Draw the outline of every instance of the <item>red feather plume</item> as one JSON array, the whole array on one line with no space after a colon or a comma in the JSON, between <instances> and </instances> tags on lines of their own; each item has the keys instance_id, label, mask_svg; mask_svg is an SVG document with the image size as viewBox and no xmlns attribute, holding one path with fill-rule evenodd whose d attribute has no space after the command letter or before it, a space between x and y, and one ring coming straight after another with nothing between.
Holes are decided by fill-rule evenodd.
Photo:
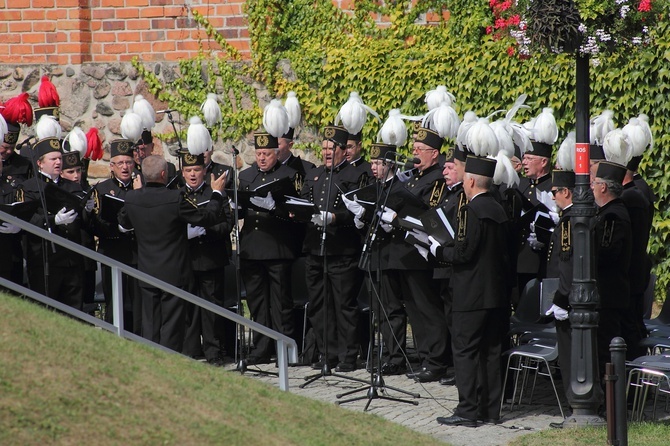
<instances>
[{"instance_id":1,"label":"red feather plume","mask_svg":"<svg viewBox=\"0 0 670 446\"><path fill-rule=\"evenodd\" d=\"M33 111L28 99L28 93L24 92L15 97L8 100L5 104L5 108L0 111L7 122L17 124L22 123L28 126L31 126L33 122Z\"/></svg>"},{"instance_id":2,"label":"red feather plume","mask_svg":"<svg viewBox=\"0 0 670 446\"><path fill-rule=\"evenodd\" d=\"M42 76L40 85L38 93L38 103L40 107L58 107L60 104L60 98L58 93L54 85L50 80L47 75Z\"/></svg>"},{"instance_id":3,"label":"red feather plume","mask_svg":"<svg viewBox=\"0 0 670 446\"><path fill-rule=\"evenodd\" d=\"M98 129L92 126L86 134L87 142L87 151L84 157L86 159L90 159L94 161L101 159L103 154L102 143L100 138Z\"/></svg>"}]
</instances>

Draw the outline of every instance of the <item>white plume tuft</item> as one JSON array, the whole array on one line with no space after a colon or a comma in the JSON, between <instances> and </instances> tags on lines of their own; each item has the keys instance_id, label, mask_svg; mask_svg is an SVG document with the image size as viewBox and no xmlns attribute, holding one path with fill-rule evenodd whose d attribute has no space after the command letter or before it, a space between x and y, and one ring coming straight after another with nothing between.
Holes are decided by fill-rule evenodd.
<instances>
[{"instance_id":1,"label":"white plume tuft","mask_svg":"<svg viewBox=\"0 0 670 446\"><path fill-rule=\"evenodd\" d=\"M521 124L514 122L511 123L512 131L512 138L515 146L519 148L520 154L520 160L523 156L527 151L532 151L532 143L529 136L529 133Z\"/></svg>"},{"instance_id":2,"label":"white plume tuft","mask_svg":"<svg viewBox=\"0 0 670 446\"><path fill-rule=\"evenodd\" d=\"M460 120L455 110L446 102L442 102L439 106L430 110L423 118L422 125L425 128L429 128L435 130L442 138L453 138L457 135L460 124Z\"/></svg>"},{"instance_id":3,"label":"white plume tuft","mask_svg":"<svg viewBox=\"0 0 670 446\"><path fill-rule=\"evenodd\" d=\"M620 129L614 129L606 134L603 141L603 149L606 160L624 166L632 159L632 146L627 134Z\"/></svg>"},{"instance_id":4,"label":"white plume tuft","mask_svg":"<svg viewBox=\"0 0 670 446\"><path fill-rule=\"evenodd\" d=\"M507 112L505 118L506 121L511 123L518 110L523 109L530 109L530 106L524 105L525 101L527 98L527 94L522 94L518 96L513 105Z\"/></svg>"},{"instance_id":5,"label":"white plume tuft","mask_svg":"<svg viewBox=\"0 0 670 446\"><path fill-rule=\"evenodd\" d=\"M212 127L221 122L222 120L222 115L220 107L217 100L217 95L214 93L208 93L205 101L201 105L200 109L203 113L207 126Z\"/></svg>"},{"instance_id":6,"label":"white plume tuft","mask_svg":"<svg viewBox=\"0 0 670 446\"><path fill-rule=\"evenodd\" d=\"M613 119L614 112L610 110L604 110L601 114L592 119L590 125L590 143L593 144L603 145L605 135L614 130L615 126Z\"/></svg>"},{"instance_id":7,"label":"white plume tuft","mask_svg":"<svg viewBox=\"0 0 670 446\"><path fill-rule=\"evenodd\" d=\"M50 137L55 137L61 140L62 129L59 123L54 116L48 115L42 115L36 125L35 130L38 140Z\"/></svg>"},{"instance_id":8,"label":"white plume tuft","mask_svg":"<svg viewBox=\"0 0 670 446\"><path fill-rule=\"evenodd\" d=\"M407 139L407 128L399 109L391 109L388 117L381 128L378 135L378 140L381 136L381 140L386 144L390 144L399 147L404 145Z\"/></svg>"},{"instance_id":9,"label":"white plume tuft","mask_svg":"<svg viewBox=\"0 0 670 446\"><path fill-rule=\"evenodd\" d=\"M632 156L641 156L650 142L648 138L648 134L638 118L631 118L626 126L623 127L622 131L627 135L632 147Z\"/></svg>"},{"instance_id":10,"label":"white plume tuft","mask_svg":"<svg viewBox=\"0 0 670 446\"><path fill-rule=\"evenodd\" d=\"M264 108L263 119L263 125L266 131L271 135L275 137L280 138L289 131L289 116L286 109L278 99L274 99Z\"/></svg>"},{"instance_id":11,"label":"white plume tuft","mask_svg":"<svg viewBox=\"0 0 670 446\"><path fill-rule=\"evenodd\" d=\"M533 125L531 138L537 142L543 143L551 145L555 143L558 137L558 129L556 121L553 114L553 109L549 108L544 108L542 112L535 120Z\"/></svg>"},{"instance_id":12,"label":"white plume tuft","mask_svg":"<svg viewBox=\"0 0 670 446\"><path fill-rule=\"evenodd\" d=\"M476 123L474 123L467 133L466 140L466 147L477 156L488 156L486 155L497 156L499 148L498 140L494 131L486 118L479 118Z\"/></svg>"},{"instance_id":13,"label":"white plume tuft","mask_svg":"<svg viewBox=\"0 0 670 446\"><path fill-rule=\"evenodd\" d=\"M505 154L510 159L514 154L514 144L512 136L512 128L506 120L502 119L494 122L489 125L493 130L498 140L499 151Z\"/></svg>"},{"instance_id":14,"label":"white plume tuft","mask_svg":"<svg viewBox=\"0 0 670 446\"><path fill-rule=\"evenodd\" d=\"M494 172L493 181L496 185L504 184L508 187L513 187L519 184L520 180L518 175L513 166L510 160L501 150L495 158L497 160L496 167Z\"/></svg>"},{"instance_id":15,"label":"white plume tuft","mask_svg":"<svg viewBox=\"0 0 670 446\"><path fill-rule=\"evenodd\" d=\"M477 122L478 118L476 114L472 111L466 112L462 121L459 127L456 138L458 146L462 149L467 145L467 140L466 142L467 135L471 127Z\"/></svg>"},{"instance_id":16,"label":"white plume tuft","mask_svg":"<svg viewBox=\"0 0 670 446\"><path fill-rule=\"evenodd\" d=\"M289 91L286 99L284 105L286 109L289 116L289 126L295 129L300 124L301 118L301 107L298 100L295 92Z\"/></svg>"},{"instance_id":17,"label":"white plume tuft","mask_svg":"<svg viewBox=\"0 0 670 446\"><path fill-rule=\"evenodd\" d=\"M440 85L435 89L427 92L425 97L425 101L427 105L429 111L433 110L444 104L450 107L455 103L455 99L454 95L447 91L446 86Z\"/></svg>"},{"instance_id":18,"label":"white plume tuft","mask_svg":"<svg viewBox=\"0 0 670 446\"><path fill-rule=\"evenodd\" d=\"M575 159L576 139L576 135L574 131L570 131L561 144L558 150L557 155L557 164L561 170L574 171L575 167Z\"/></svg>"},{"instance_id":19,"label":"white plume tuft","mask_svg":"<svg viewBox=\"0 0 670 446\"><path fill-rule=\"evenodd\" d=\"M653 150L653 135L650 128L649 123L649 117L645 114L639 114L638 117L641 126L644 128L648 135L649 143L649 148Z\"/></svg>"},{"instance_id":20,"label":"white plume tuft","mask_svg":"<svg viewBox=\"0 0 670 446\"><path fill-rule=\"evenodd\" d=\"M81 128L75 126L65 137L63 143L64 149L67 141L69 144L69 152L79 152L82 160L87 151L87 139L86 135Z\"/></svg>"},{"instance_id":21,"label":"white plume tuft","mask_svg":"<svg viewBox=\"0 0 670 446\"><path fill-rule=\"evenodd\" d=\"M198 155L206 152L212 149L212 140L209 131L202 122L200 118L196 116L189 118L189 127L187 131L187 145L189 153L193 155Z\"/></svg>"},{"instance_id":22,"label":"white plume tuft","mask_svg":"<svg viewBox=\"0 0 670 446\"><path fill-rule=\"evenodd\" d=\"M142 95L138 95L134 97L133 112L138 114L141 117L143 129L150 130L155 126L155 111L151 104Z\"/></svg>"},{"instance_id":23,"label":"white plume tuft","mask_svg":"<svg viewBox=\"0 0 670 446\"><path fill-rule=\"evenodd\" d=\"M368 112L374 115L379 121L379 117L377 113L369 107L363 103L357 92L351 92L348 100L340 109L335 119L335 125L341 123L350 134L356 134L361 131L366 121Z\"/></svg>"},{"instance_id":24,"label":"white plume tuft","mask_svg":"<svg viewBox=\"0 0 670 446\"><path fill-rule=\"evenodd\" d=\"M0 116L0 141L4 141L4 136L6 135L8 131L8 127L6 122L1 113Z\"/></svg>"},{"instance_id":25,"label":"white plume tuft","mask_svg":"<svg viewBox=\"0 0 670 446\"><path fill-rule=\"evenodd\" d=\"M143 130L143 124L141 116L133 111L132 109L128 109L124 115L122 119L120 127L123 138L127 139L133 142L139 141Z\"/></svg>"}]
</instances>

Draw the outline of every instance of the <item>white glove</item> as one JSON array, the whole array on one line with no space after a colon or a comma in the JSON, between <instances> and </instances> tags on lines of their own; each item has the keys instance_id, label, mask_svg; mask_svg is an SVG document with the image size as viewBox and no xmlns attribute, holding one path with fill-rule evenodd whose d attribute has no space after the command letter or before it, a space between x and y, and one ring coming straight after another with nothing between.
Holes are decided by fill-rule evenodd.
<instances>
[{"instance_id":1,"label":"white glove","mask_svg":"<svg viewBox=\"0 0 670 446\"><path fill-rule=\"evenodd\" d=\"M390 233L393 229L393 227L389 224L381 223L380 225L383 230L387 233Z\"/></svg>"},{"instance_id":2,"label":"white glove","mask_svg":"<svg viewBox=\"0 0 670 446\"><path fill-rule=\"evenodd\" d=\"M273 210L276 206L275 202L270 191L266 197L258 197L254 196L250 198L250 202L255 206L264 209L269 210Z\"/></svg>"},{"instance_id":3,"label":"white glove","mask_svg":"<svg viewBox=\"0 0 670 446\"><path fill-rule=\"evenodd\" d=\"M428 256L429 250L424 247L418 244L414 244L414 246L418 251L421 256L426 260L428 260Z\"/></svg>"},{"instance_id":4,"label":"white glove","mask_svg":"<svg viewBox=\"0 0 670 446\"><path fill-rule=\"evenodd\" d=\"M382 221L386 223L390 223L397 217L397 213L394 210L387 207L384 207L381 217Z\"/></svg>"},{"instance_id":5,"label":"white glove","mask_svg":"<svg viewBox=\"0 0 670 446\"><path fill-rule=\"evenodd\" d=\"M559 321L563 321L568 319L569 315L568 311L559 306L558 306L554 304L546 313L547 316L554 315L555 319Z\"/></svg>"},{"instance_id":6,"label":"white glove","mask_svg":"<svg viewBox=\"0 0 670 446\"><path fill-rule=\"evenodd\" d=\"M56 214L55 219L55 225L65 225L70 224L77 218L77 214L75 210L66 211L66 208L64 207Z\"/></svg>"},{"instance_id":7,"label":"white glove","mask_svg":"<svg viewBox=\"0 0 670 446\"><path fill-rule=\"evenodd\" d=\"M86 201L85 208L84 208L86 212L91 212L93 209L95 205L95 200L91 198Z\"/></svg>"},{"instance_id":8,"label":"white glove","mask_svg":"<svg viewBox=\"0 0 670 446\"><path fill-rule=\"evenodd\" d=\"M536 233L532 232L527 239L528 242L530 247L535 250L540 250L544 248L545 244L537 240Z\"/></svg>"},{"instance_id":9,"label":"white glove","mask_svg":"<svg viewBox=\"0 0 670 446\"><path fill-rule=\"evenodd\" d=\"M365 225L362 221L357 218L359 217L354 217L354 223L356 228L358 229L362 229Z\"/></svg>"},{"instance_id":10,"label":"white glove","mask_svg":"<svg viewBox=\"0 0 670 446\"><path fill-rule=\"evenodd\" d=\"M427 245L430 243L428 234L423 231L416 229L412 229L412 231L406 233L406 237L410 235L414 236L416 239Z\"/></svg>"},{"instance_id":11,"label":"white glove","mask_svg":"<svg viewBox=\"0 0 670 446\"><path fill-rule=\"evenodd\" d=\"M412 172L413 171L409 170L407 171L397 172L396 176L400 182L404 183L405 182L409 181L412 177Z\"/></svg>"},{"instance_id":12,"label":"white glove","mask_svg":"<svg viewBox=\"0 0 670 446\"><path fill-rule=\"evenodd\" d=\"M431 236L428 236L428 239L430 243L430 251L433 256L436 256L437 248L441 246L441 245L436 239Z\"/></svg>"},{"instance_id":13,"label":"white glove","mask_svg":"<svg viewBox=\"0 0 670 446\"><path fill-rule=\"evenodd\" d=\"M119 223L118 228L118 229L120 232L125 234L126 233L132 232L135 229L127 229L121 225Z\"/></svg>"},{"instance_id":14,"label":"white glove","mask_svg":"<svg viewBox=\"0 0 670 446\"><path fill-rule=\"evenodd\" d=\"M344 203L347 208L357 219L361 219L365 213L365 208L357 202L357 198L354 194L354 200L350 200L344 195L342 195L342 199Z\"/></svg>"},{"instance_id":15,"label":"white glove","mask_svg":"<svg viewBox=\"0 0 670 446\"><path fill-rule=\"evenodd\" d=\"M322 226L327 225L332 223L333 219L333 214L325 211L321 211L319 214L313 214L311 221L314 224L318 226Z\"/></svg>"},{"instance_id":16,"label":"white glove","mask_svg":"<svg viewBox=\"0 0 670 446\"><path fill-rule=\"evenodd\" d=\"M20 232L21 228L12 224L8 222L3 222L0 226L0 233L5 234L14 234Z\"/></svg>"},{"instance_id":17,"label":"white glove","mask_svg":"<svg viewBox=\"0 0 670 446\"><path fill-rule=\"evenodd\" d=\"M189 240L205 235L206 231L204 227L197 226L193 226L189 224L188 223L187 230L187 237Z\"/></svg>"}]
</instances>

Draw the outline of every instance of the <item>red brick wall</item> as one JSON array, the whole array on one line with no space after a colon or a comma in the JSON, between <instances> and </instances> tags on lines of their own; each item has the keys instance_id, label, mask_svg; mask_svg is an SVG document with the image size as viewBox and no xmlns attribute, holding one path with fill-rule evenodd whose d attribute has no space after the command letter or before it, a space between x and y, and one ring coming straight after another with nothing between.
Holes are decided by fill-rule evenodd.
<instances>
[{"instance_id":1,"label":"red brick wall","mask_svg":"<svg viewBox=\"0 0 670 446\"><path fill-rule=\"evenodd\" d=\"M103 62L128 61L138 55L145 61L174 61L195 55L198 47L197 38L206 39L206 35L197 28L184 4L188 4L210 19L212 23L244 57L249 57L249 44L246 18L242 11L245 0L8 0L0 0L0 59L3 64L80 64L84 62Z\"/></svg>"}]
</instances>

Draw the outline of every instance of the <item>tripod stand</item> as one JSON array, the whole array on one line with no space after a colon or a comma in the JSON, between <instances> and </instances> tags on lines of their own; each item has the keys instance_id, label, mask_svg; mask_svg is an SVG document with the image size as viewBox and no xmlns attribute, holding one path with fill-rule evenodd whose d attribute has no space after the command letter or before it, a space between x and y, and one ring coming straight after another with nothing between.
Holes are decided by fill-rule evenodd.
<instances>
[{"instance_id":1,"label":"tripod stand","mask_svg":"<svg viewBox=\"0 0 670 446\"><path fill-rule=\"evenodd\" d=\"M381 326L382 320L381 315L382 311L381 292L381 255L379 241L375 244L377 232L381 224L381 212L385 207L391 190L394 183L395 175L386 184L378 181L377 200L374 215L367 234L359 266L370 275L369 289L375 291L370 293L370 297L375 296L371 302L377 302L376 310L372 304L369 316L370 333L374 333L374 336L370 336L368 351L373 352L375 343L377 344L376 367L369 363L370 377L369 385L361 389L356 389L336 395L337 399L360 392L366 391L366 395L338 401L338 405L368 399L363 411L367 411L373 399L380 399L410 404L418 405L418 401L407 400L379 394L388 389L416 398L420 398L420 394L385 385L382 373L382 347ZM374 244L377 248L376 287L372 283L372 277L370 269L370 253Z\"/></svg>"},{"instance_id":2,"label":"tripod stand","mask_svg":"<svg viewBox=\"0 0 670 446\"><path fill-rule=\"evenodd\" d=\"M323 262L322 272L323 294L324 303L323 310L323 341L324 351L322 352L323 362L322 367L320 372L305 378L306 382L298 387L304 388L308 385L323 377L332 376L353 381L366 382L366 381L353 377L337 374L332 372L329 362L328 351L328 317L330 302L332 297L330 290L328 266L328 257L326 247L326 241L328 220L326 215L321 228L320 251L320 256ZM335 150L344 150L344 148L339 146L335 141L329 140L333 145L332 149L333 153L330 165L323 170L328 173L326 188L325 212L328 213L331 206L331 200L332 184L334 179L335 167Z\"/></svg>"}]
</instances>

